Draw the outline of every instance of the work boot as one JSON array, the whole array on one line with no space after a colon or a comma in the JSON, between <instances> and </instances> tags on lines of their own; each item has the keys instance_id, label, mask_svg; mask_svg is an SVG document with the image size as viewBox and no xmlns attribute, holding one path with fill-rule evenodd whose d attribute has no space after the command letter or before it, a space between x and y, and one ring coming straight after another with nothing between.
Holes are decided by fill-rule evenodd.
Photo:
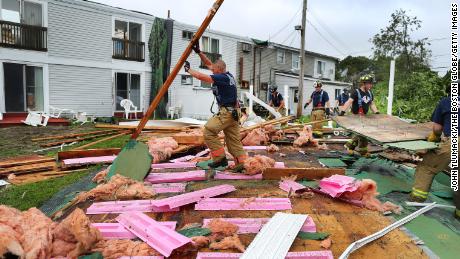
<instances>
[{"instance_id":1,"label":"work boot","mask_svg":"<svg viewBox=\"0 0 460 259\"><path fill-rule=\"evenodd\" d=\"M244 169L244 163L239 163L237 164L230 170L234 173L243 173Z\"/></svg>"},{"instance_id":2,"label":"work boot","mask_svg":"<svg viewBox=\"0 0 460 259\"><path fill-rule=\"evenodd\" d=\"M220 159L213 160L213 162L209 163L208 166L213 169L221 167L227 167L228 165L228 161L226 157L224 157Z\"/></svg>"}]
</instances>

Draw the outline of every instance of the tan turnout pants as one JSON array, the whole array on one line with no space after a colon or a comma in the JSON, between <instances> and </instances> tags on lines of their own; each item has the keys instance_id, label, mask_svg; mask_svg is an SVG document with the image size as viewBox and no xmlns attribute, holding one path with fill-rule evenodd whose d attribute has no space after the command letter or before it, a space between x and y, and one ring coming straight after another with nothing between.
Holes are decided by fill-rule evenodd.
<instances>
[{"instance_id":1,"label":"tan turnout pants","mask_svg":"<svg viewBox=\"0 0 460 259\"><path fill-rule=\"evenodd\" d=\"M229 152L234 158L236 163L241 163L245 161L246 155L241 142L240 129L239 122L235 120L232 116L231 111L228 111L225 107L220 107L219 112L209 119L205 125L204 134L204 139L206 144L211 151L211 156L215 162L225 157L225 149L218 136L219 132L223 130L225 137L225 142L227 146Z\"/></svg>"},{"instance_id":2,"label":"tan turnout pants","mask_svg":"<svg viewBox=\"0 0 460 259\"><path fill-rule=\"evenodd\" d=\"M326 119L325 112L325 110L321 109L317 109L319 110L313 110L311 113L311 122L318 121ZM319 123L316 123L312 125L313 130L321 129L322 127L323 122Z\"/></svg>"}]
</instances>

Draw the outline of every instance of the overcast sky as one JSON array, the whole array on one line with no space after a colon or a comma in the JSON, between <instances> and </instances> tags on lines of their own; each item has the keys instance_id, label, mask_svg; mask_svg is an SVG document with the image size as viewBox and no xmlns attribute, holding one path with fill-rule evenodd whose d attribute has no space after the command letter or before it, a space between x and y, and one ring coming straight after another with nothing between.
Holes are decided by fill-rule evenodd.
<instances>
[{"instance_id":1,"label":"overcast sky","mask_svg":"<svg viewBox=\"0 0 460 259\"><path fill-rule=\"evenodd\" d=\"M431 64L435 71L446 71L445 67L449 66L450 50L449 40L450 34L450 8L451 0L387 0L383 1L369 0L308 0L306 48L308 50L343 58L350 54L354 56L359 55L370 56L372 46L369 39L388 25L391 13L401 8L407 11L410 15L418 17L422 22L422 28L415 34L414 38L428 37L431 41L432 58ZM212 29L263 40L268 40L296 47L300 47L300 34L294 31L294 25L301 24L301 8L302 0L226 0L211 24ZM207 11L214 1L208 0L92 0L102 3L127 9L145 12L163 18L167 17L167 10L171 10L171 18L178 21L199 26L206 15Z\"/></svg>"}]
</instances>

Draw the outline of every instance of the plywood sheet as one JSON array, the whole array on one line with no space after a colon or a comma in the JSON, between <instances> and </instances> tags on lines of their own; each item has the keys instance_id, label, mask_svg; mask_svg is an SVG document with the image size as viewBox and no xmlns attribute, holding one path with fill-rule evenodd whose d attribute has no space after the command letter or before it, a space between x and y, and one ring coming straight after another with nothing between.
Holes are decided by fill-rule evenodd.
<instances>
[{"instance_id":1,"label":"plywood sheet","mask_svg":"<svg viewBox=\"0 0 460 259\"><path fill-rule=\"evenodd\" d=\"M381 114L373 114L369 115L363 116L356 115L338 116L333 119L342 127L381 143L387 143L417 140L424 140L430 134L430 129L424 125L412 124L392 116Z\"/></svg>"}]
</instances>

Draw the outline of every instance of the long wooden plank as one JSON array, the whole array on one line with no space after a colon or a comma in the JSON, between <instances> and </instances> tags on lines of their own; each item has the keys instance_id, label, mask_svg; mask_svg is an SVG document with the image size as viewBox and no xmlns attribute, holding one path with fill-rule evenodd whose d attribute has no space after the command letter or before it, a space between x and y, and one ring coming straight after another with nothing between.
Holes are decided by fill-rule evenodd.
<instances>
[{"instance_id":1,"label":"long wooden plank","mask_svg":"<svg viewBox=\"0 0 460 259\"><path fill-rule=\"evenodd\" d=\"M45 162L45 163L17 166L8 168L0 169L0 176L6 176L10 174L16 174L14 175L25 174L35 172L39 172L52 170L56 167L56 163L54 162Z\"/></svg>"},{"instance_id":2,"label":"long wooden plank","mask_svg":"<svg viewBox=\"0 0 460 259\"><path fill-rule=\"evenodd\" d=\"M119 134L114 135L98 140L87 144L79 147L74 150L82 150L89 147L93 146L99 143L100 143L113 139L126 135L130 133L131 132L127 131Z\"/></svg>"},{"instance_id":3,"label":"long wooden plank","mask_svg":"<svg viewBox=\"0 0 460 259\"><path fill-rule=\"evenodd\" d=\"M29 174L19 175L12 179L7 181L11 183L12 184L17 185L21 185L25 184L38 182L50 179L64 176L72 173L84 171L87 169L77 169L79 170L58 171L53 171L37 172Z\"/></svg>"},{"instance_id":4,"label":"long wooden plank","mask_svg":"<svg viewBox=\"0 0 460 259\"><path fill-rule=\"evenodd\" d=\"M8 161L8 160L0 162L0 169L3 168L8 168L18 166L33 164L45 163L46 162L51 162L55 161L55 159L50 157L44 157L40 158L30 159L31 160L26 159L18 161L15 159L11 161Z\"/></svg>"},{"instance_id":5,"label":"long wooden plank","mask_svg":"<svg viewBox=\"0 0 460 259\"><path fill-rule=\"evenodd\" d=\"M182 144L191 145L189 144L198 145L203 145L204 143L204 136L195 136L177 135L172 135L172 136L176 141L178 144Z\"/></svg>"},{"instance_id":6,"label":"long wooden plank","mask_svg":"<svg viewBox=\"0 0 460 259\"><path fill-rule=\"evenodd\" d=\"M340 116L334 117L334 120L342 127L380 143L389 143L416 140L424 140L428 136L430 132L429 128L422 124L420 125L409 123L395 117L389 115L379 114L371 114L363 116L356 115Z\"/></svg>"},{"instance_id":7,"label":"long wooden plank","mask_svg":"<svg viewBox=\"0 0 460 259\"><path fill-rule=\"evenodd\" d=\"M58 152L58 160L70 159L74 158L91 157L107 156L112 155L116 155L122 150L119 148L109 148L105 149L98 149L78 150L74 150Z\"/></svg>"},{"instance_id":8,"label":"long wooden plank","mask_svg":"<svg viewBox=\"0 0 460 259\"><path fill-rule=\"evenodd\" d=\"M191 129L187 126L178 127L158 126L146 126L142 129L144 130L148 130L165 131L178 132L185 131L189 129ZM96 124L95 127L98 128L102 128L121 129L136 129L137 127L138 126L128 125L122 125L104 124Z\"/></svg>"},{"instance_id":9,"label":"long wooden plank","mask_svg":"<svg viewBox=\"0 0 460 259\"><path fill-rule=\"evenodd\" d=\"M268 121L264 122L248 127L243 128L239 131L242 132L251 131L251 130L262 127L270 125L283 123L293 119L295 117L293 116L286 116L288 117L283 117L281 118Z\"/></svg>"},{"instance_id":10,"label":"long wooden plank","mask_svg":"<svg viewBox=\"0 0 460 259\"><path fill-rule=\"evenodd\" d=\"M117 129L114 129L110 130L103 130L87 132L75 134L72 134L58 135L46 137L36 138L32 139L32 141L41 141L50 140L63 139L79 137L84 136L97 134L104 133L115 132L120 130Z\"/></svg>"},{"instance_id":11,"label":"long wooden plank","mask_svg":"<svg viewBox=\"0 0 460 259\"><path fill-rule=\"evenodd\" d=\"M105 136L112 135L116 134L118 132L112 132L108 133L98 134L94 135L85 137L78 137L73 139L69 139L60 141L53 142L41 144L40 146L43 147L50 147L74 142L78 142L92 139Z\"/></svg>"},{"instance_id":12,"label":"long wooden plank","mask_svg":"<svg viewBox=\"0 0 460 259\"><path fill-rule=\"evenodd\" d=\"M345 175L345 169L341 168L269 168L264 171L263 175L263 179L270 180L279 180L284 177L289 177L295 175L297 176L296 180L315 180L320 179L331 176L336 174L341 175Z\"/></svg>"}]
</instances>

